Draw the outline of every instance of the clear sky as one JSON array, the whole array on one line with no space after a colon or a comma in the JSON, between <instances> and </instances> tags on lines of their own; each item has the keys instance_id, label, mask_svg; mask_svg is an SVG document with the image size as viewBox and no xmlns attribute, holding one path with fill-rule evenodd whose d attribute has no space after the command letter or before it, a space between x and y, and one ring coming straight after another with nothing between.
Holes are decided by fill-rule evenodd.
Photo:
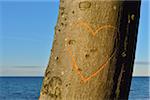
<instances>
[{"instance_id":1,"label":"clear sky","mask_svg":"<svg viewBox=\"0 0 150 100\"><path fill-rule=\"evenodd\" d=\"M47 65L50 54L50 50L52 46L52 44L54 33L54 28L56 24L58 13L59 4L58 0L54 1L55 0L50 0L51 1L47 2L48 0L30 0L32 1L26 0L27 1L20 0L24 2L19 2L19 0L6 0L5 2L0 1L0 76L17 75L39 76L43 75L45 69ZM149 37L148 24L148 16L149 18L148 9L148 1L143 1L141 7L141 14L139 30L138 38L136 55L134 71L134 75L139 75L137 76L145 75L143 76L148 75L148 65L150 61L148 51L148 41Z\"/></svg>"}]
</instances>

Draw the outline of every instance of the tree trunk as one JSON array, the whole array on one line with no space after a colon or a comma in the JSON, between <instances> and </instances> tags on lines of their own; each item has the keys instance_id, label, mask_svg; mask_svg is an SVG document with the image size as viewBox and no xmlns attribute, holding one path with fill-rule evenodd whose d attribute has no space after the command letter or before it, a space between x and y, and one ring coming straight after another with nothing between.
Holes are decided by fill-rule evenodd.
<instances>
[{"instance_id":1,"label":"tree trunk","mask_svg":"<svg viewBox=\"0 0 150 100\"><path fill-rule=\"evenodd\" d=\"M55 28L55 35L49 63L44 76L43 83L41 90L40 96L40 100L99 100L122 99L128 99L128 96L132 77L133 65L135 55L135 51L137 35L140 10L140 1L134 1L130 2L126 1L112 1L90 0L60 0L59 15L56 27Z\"/></svg>"}]
</instances>

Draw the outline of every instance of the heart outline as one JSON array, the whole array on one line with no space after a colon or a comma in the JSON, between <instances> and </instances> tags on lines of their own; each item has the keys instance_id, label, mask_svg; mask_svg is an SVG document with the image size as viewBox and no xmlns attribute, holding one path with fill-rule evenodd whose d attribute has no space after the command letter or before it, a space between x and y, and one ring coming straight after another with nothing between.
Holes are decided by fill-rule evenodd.
<instances>
[{"instance_id":1,"label":"heart outline","mask_svg":"<svg viewBox=\"0 0 150 100\"><path fill-rule=\"evenodd\" d=\"M72 67L73 65L73 68L78 75L84 83L88 81L89 80L94 77L105 68L106 64L113 58L115 53L117 50L116 48L111 54L110 57L107 58L104 62L105 63L99 64L101 65L97 68L99 69L93 72L93 73L86 77L80 72L82 71L79 71L79 68L76 62L74 57L73 56L71 49L68 47L67 49L69 53L69 54L71 57L73 63ZM117 28L113 26L108 24L109 25L104 25L100 27L97 28L99 29L96 29L95 33L91 27L89 26L92 26L86 23L87 22L80 21L78 22L72 26L71 27L75 26L79 26L80 25L84 27L84 28L87 27L88 28L88 32L92 34L94 36L101 30L107 28L111 28L115 30L117 29Z\"/></svg>"}]
</instances>

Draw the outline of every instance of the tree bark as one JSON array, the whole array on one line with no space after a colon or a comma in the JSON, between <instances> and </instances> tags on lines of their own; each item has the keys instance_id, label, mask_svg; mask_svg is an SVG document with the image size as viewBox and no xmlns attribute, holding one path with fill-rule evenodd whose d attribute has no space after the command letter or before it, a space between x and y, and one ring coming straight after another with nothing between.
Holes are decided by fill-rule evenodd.
<instances>
[{"instance_id":1,"label":"tree bark","mask_svg":"<svg viewBox=\"0 0 150 100\"><path fill-rule=\"evenodd\" d=\"M122 99L128 99L128 95L129 93L132 76L133 66L135 54L135 50L136 44L140 10L140 1L112 1L90 0L60 0L59 14L57 24L55 28L55 33L53 45L49 62L44 77L39 100L99 100Z\"/></svg>"}]
</instances>

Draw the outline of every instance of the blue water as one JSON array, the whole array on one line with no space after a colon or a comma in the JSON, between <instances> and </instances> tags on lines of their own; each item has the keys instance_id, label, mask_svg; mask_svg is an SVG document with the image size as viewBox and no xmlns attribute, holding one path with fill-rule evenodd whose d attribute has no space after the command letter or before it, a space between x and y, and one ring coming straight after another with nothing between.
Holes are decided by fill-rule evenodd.
<instances>
[{"instance_id":1,"label":"blue water","mask_svg":"<svg viewBox=\"0 0 150 100\"><path fill-rule=\"evenodd\" d=\"M150 77L133 77L131 87L129 96L129 100L150 100L150 94L149 87L150 89L149 84Z\"/></svg>"},{"instance_id":2,"label":"blue water","mask_svg":"<svg viewBox=\"0 0 150 100\"><path fill-rule=\"evenodd\" d=\"M40 93L40 88L42 83L42 79L44 78L40 77L0 77L0 100L38 100L38 97Z\"/></svg>"},{"instance_id":3,"label":"blue water","mask_svg":"<svg viewBox=\"0 0 150 100\"><path fill-rule=\"evenodd\" d=\"M43 77L0 77L0 100L38 100L38 97L40 93L40 90L42 82ZM149 92L149 81L150 77L135 77L132 79L131 92L130 90L129 100L146 100L150 99Z\"/></svg>"}]
</instances>

